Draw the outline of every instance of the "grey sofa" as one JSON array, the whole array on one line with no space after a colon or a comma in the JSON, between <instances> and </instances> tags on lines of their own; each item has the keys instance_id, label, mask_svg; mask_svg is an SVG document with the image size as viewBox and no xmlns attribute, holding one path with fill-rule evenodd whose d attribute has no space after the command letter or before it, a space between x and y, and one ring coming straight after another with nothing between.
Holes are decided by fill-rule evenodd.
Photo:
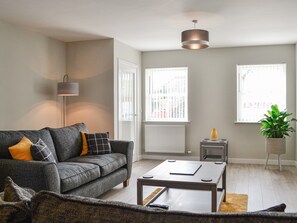
<instances>
[{"instance_id":1,"label":"grey sofa","mask_svg":"<svg viewBox=\"0 0 297 223\"><path fill-rule=\"evenodd\" d=\"M32 197L30 202L21 201L17 202L0 203L0 222L12 222L25 223L30 222L35 223L59 222L67 223L78 222L76 223L91 222L104 222L121 223L125 222L130 223L181 223L185 222L190 223L242 223L246 222L261 223L290 223L297 222L297 213L269 212L265 211L242 213L195 213L176 211L168 211L160 209L143 207L135 205L127 204L121 202L105 201L92 198L88 198L71 195L63 195L52 192L42 191Z\"/></svg>"},{"instance_id":2,"label":"grey sofa","mask_svg":"<svg viewBox=\"0 0 297 223\"><path fill-rule=\"evenodd\" d=\"M23 187L28 187L34 189L35 191L46 190L64 194L71 194L89 197L97 197L122 182L127 187L131 174L133 150L133 142L125 141L110 140L112 154L96 155L90 155L80 156L82 148L82 140L80 131L86 132L87 129L84 123L79 123L74 125L62 128L45 128L38 130L10 131L0 131L0 192L4 187L3 183L6 176L12 177L17 184ZM34 143L40 138L44 141L53 154L56 162L32 161L23 161L13 160L7 148L19 142L24 135Z\"/></svg>"}]
</instances>

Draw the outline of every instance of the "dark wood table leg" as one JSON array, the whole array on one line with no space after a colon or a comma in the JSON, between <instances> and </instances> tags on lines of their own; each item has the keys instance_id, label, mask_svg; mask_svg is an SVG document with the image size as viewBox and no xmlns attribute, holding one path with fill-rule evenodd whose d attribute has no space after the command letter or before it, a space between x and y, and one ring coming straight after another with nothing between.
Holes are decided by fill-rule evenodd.
<instances>
[{"instance_id":1,"label":"dark wood table leg","mask_svg":"<svg viewBox=\"0 0 297 223\"><path fill-rule=\"evenodd\" d=\"M222 185L224 192L224 196L223 201L226 202L226 192L227 194L226 189L226 166L223 173L222 184Z\"/></svg>"},{"instance_id":2,"label":"dark wood table leg","mask_svg":"<svg viewBox=\"0 0 297 223\"><path fill-rule=\"evenodd\" d=\"M139 205L143 205L143 186L141 182L139 181L137 181L137 204Z\"/></svg>"},{"instance_id":3,"label":"dark wood table leg","mask_svg":"<svg viewBox=\"0 0 297 223\"><path fill-rule=\"evenodd\" d=\"M215 185L216 186L212 186L211 189L211 211L213 212L217 212L217 186Z\"/></svg>"}]
</instances>

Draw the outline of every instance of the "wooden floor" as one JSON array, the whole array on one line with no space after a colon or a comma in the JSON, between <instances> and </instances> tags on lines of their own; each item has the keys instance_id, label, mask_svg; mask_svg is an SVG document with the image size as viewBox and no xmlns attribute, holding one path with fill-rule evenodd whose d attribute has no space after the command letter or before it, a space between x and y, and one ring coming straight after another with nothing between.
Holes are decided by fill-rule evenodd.
<instances>
[{"instance_id":1,"label":"wooden floor","mask_svg":"<svg viewBox=\"0 0 297 223\"><path fill-rule=\"evenodd\" d=\"M254 211L264 209L277 204L284 203L287 205L286 212L297 212L297 168L292 166L283 166L281 173L276 166L269 166L265 170L263 165L239 164L227 164L227 193L248 194L248 211ZM100 199L120 201L133 204L136 204L136 182L137 178L162 162L159 160L143 160L133 163L133 169L129 187L123 188L122 184L117 186L113 189L99 197ZM148 196L155 188L149 187L144 187L144 197Z\"/></svg>"}]
</instances>

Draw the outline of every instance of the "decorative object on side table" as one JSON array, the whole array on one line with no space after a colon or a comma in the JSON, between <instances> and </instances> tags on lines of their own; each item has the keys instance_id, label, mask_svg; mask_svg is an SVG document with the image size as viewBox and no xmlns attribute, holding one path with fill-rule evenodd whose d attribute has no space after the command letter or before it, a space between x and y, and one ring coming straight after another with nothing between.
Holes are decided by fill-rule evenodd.
<instances>
[{"instance_id":1,"label":"decorative object on side table","mask_svg":"<svg viewBox=\"0 0 297 223\"><path fill-rule=\"evenodd\" d=\"M210 135L210 139L213 140L218 140L218 133L216 129L217 128L212 128Z\"/></svg>"},{"instance_id":2,"label":"decorative object on side table","mask_svg":"<svg viewBox=\"0 0 297 223\"><path fill-rule=\"evenodd\" d=\"M271 111L267 111L268 114L264 114L264 118L260 120L261 124L261 128L260 129L262 134L265 138L265 141L267 156L265 167L266 168L269 158L269 154L278 154L278 161L280 172L281 170L281 164L280 155L286 153L286 140L285 136L289 136L289 133L295 132L295 128L291 127L290 122L297 120L294 118L289 118L293 113L287 113L286 109L283 111L279 111L278 105L271 105Z\"/></svg>"}]
</instances>

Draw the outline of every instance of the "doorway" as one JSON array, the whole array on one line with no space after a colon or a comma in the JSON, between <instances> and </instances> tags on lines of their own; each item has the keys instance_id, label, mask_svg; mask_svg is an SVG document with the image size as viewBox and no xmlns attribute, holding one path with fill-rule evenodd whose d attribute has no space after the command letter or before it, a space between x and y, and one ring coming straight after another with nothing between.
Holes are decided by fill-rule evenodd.
<instances>
[{"instance_id":1,"label":"doorway","mask_svg":"<svg viewBox=\"0 0 297 223\"><path fill-rule=\"evenodd\" d=\"M117 131L118 129L117 135L119 140L126 140L134 142L134 146L133 161L138 160L139 152L139 137L138 118L138 108L137 87L138 65L119 59L118 62L118 120Z\"/></svg>"}]
</instances>

